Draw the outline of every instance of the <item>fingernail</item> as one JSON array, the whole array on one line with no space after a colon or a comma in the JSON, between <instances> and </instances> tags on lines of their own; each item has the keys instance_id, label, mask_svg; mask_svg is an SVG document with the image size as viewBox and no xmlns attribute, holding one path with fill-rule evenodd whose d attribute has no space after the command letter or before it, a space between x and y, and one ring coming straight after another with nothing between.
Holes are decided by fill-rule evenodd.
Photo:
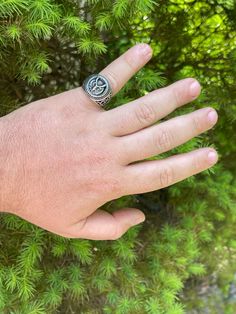
<instances>
[{"instance_id":1,"label":"fingernail","mask_svg":"<svg viewBox=\"0 0 236 314\"><path fill-rule=\"evenodd\" d=\"M200 85L198 81L194 81L190 86L190 93L192 97L197 97L199 95L200 89Z\"/></svg>"},{"instance_id":2,"label":"fingernail","mask_svg":"<svg viewBox=\"0 0 236 314\"><path fill-rule=\"evenodd\" d=\"M152 54L152 50L151 48L148 44L142 43L143 44L139 44L138 50L139 48L139 53L144 56L148 56Z\"/></svg>"},{"instance_id":3,"label":"fingernail","mask_svg":"<svg viewBox=\"0 0 236 314\"><path fill-rule=\"evenodd\" d=\"M217 162L218 156L216 152L214 151L210 151L208 154L208 160L210 163L211 164L215 164Z\"/></svg>"},{"instance_id":4,"label":"fingernail","mask_svg":"<svg viewBox=\"0 0 236 314\"><path fill-rule=\"evenodd\" d=\"M208 120L211 124L215 124L217 121L218 116L215 110L211 110L208 114Z\"/></svg>"},{"instance_id":5,"label":"fingernail","mask_svg":"<svg viewBox=\"0 0 236 314\"><path fill-rule=\"evenodd\" d=\"M138 216L138 219L137 217L135 221L134 219L133 225L139 224L140 223L144 221L145 221L145 217L143 214L142 216Z\"/></svg>"}]
</instances>

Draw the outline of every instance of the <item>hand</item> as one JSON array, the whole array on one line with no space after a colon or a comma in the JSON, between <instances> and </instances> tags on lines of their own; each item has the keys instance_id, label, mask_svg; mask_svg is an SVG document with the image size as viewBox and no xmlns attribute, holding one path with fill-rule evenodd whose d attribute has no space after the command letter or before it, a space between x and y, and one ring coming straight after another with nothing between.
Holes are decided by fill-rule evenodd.
<instances>
[{"instance_id":1,"label":"hand","mask_svg":"<svg viewBox=\"0 0 236 314\"><path fill-rule=\"evenodd\" d=\"M164 117L179 107L195 99L200 94L200 85L196 80L189 78L177 82L167 87L156 90L140 98L111 110L106 111L90 100L81 87L29 104L1 118L0 124L2 150L0 159L3 186L1 190L2 210L19 216L47 230L66 237L75 237L91 239L117 239L131 226L139 223L145 219L144 214L138 209L127 208L119 210L111 214L97 208L109 201L125 195L148 192L166 187L211 167L217 160L217 154L213 149L205 148L160 160L141 161L145 158L168 151L211 128L217 122L217 114L213 108L206 108L154 125L156 121ZM152 55L151 48L145 44L140 44L131 48L100 72L107 77L111 84L114 93L118 92L131 76L148 62Z\"/></svg>"}]
</instances>

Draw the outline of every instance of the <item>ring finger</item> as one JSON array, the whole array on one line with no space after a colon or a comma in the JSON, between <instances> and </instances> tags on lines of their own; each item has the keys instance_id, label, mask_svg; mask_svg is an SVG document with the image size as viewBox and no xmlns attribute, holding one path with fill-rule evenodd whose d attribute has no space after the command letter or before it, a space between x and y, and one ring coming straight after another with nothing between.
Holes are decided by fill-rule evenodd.
<instances>
[{"instance_id":1,"label":"ring finger","mask_svg":"<svg viewBox=\"0 0 236 314\"><path fill-rule=\"evenodd\" d=\"M152 156L166 152L182 144L213 127L213 126L217 121L217 114L215 110L211 108L204 108L191 113L173 118L165 122L147 128L135 133L118 138L121 146L120 151L124 152L123 156L125 164L151 157Z\"/></svg>"}]
</instances>

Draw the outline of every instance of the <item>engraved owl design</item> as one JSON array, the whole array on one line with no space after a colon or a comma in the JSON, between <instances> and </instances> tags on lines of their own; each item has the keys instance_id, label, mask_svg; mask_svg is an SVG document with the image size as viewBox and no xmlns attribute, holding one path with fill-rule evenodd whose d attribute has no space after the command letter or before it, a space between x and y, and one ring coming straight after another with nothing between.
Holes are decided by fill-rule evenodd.
<instances>
[{"instance_id":1,"label":"engraved owl design","mask_svg":"<svg viewBox=\"0 0 236 314\"><path fill-rule=\"evenodd\" d=\"M95 97L95 95L98 96L102 95L105 92L107 84L106 83L101 77L98 76L94 78L90 81L89 86L90 91Z\"/></svg>"}]
</instances>

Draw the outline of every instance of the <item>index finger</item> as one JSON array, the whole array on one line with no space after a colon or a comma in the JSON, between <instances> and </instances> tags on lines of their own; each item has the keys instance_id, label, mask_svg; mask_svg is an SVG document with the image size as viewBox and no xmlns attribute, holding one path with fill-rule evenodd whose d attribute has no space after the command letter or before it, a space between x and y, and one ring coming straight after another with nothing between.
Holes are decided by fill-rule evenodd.
<instances>
[{"instance_id":1,"label":"index finger","mask_svg":"<svg viewBox=\"0 0 236 314\"><path fill-rule=\"evenodd\" d=\"M152 55L152 49L149 45L144 43L140 43L132 47L108 65L101 71L98 73L106 77L110 84L112 91L112 96L114 96L126 83L132 76L148 62ZM102 107L88 97L82 86L70 90L63 93L65 97L67 109L73 107L73 113L81 112L81 108L91 109L97 111L103 111ZM78 106L78 97L81 101L82 106ZM57 99L60 94L52 97Z\"/></svg>"},{"instance_id":2,"label":"index finger","mask_svg":"<svg viewBox=\"0 0 236 314\"><path fill-rule=\"evenodd\" d=\"M112 95L115 95L125 84L132 76L148 62L152 55L152 50L149 44L141 43L134 46L129 49L119 57L112 62L102 70L99 74L104 75L108 80L111 86L112 90Z\"/></svg>"}]
</instances>

